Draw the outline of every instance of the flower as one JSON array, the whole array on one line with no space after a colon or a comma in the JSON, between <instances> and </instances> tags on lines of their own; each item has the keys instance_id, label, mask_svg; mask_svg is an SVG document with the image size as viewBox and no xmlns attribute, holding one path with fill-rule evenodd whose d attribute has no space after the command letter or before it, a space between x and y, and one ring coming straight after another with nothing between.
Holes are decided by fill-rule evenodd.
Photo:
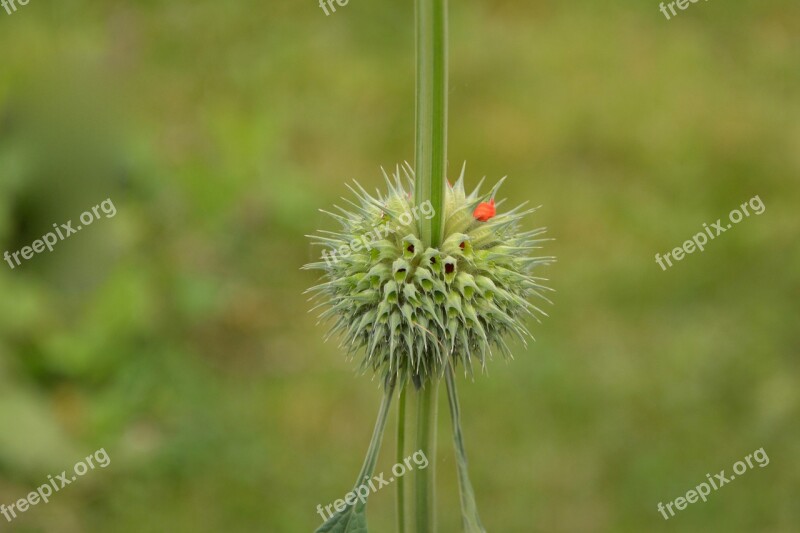
<instances>
[{"instance_id":1,"label":"flower","mask_svg":"<svg viewBox=\"0 0 800 533\"><path fill-rule=\"evenodd\" d=\"M531 336L522 320L525 314L537 320L546 313L527 299L534 297L550 302L543 293L552 290L542 285L543 278L532 276L533 269L553 262L555 258L530 256L543 240L544 228L521 232L518 222L536 209L523 210L524 204L497 215L494 199L503 179L487 195L479 192L480 185L469 195L464 190L464 174L450 187L445 188L442 244L436 249L421 241L415 217L433 215L429 201L418 207L404 185L399 167L391 180L384 172L388 191L374 197L357 183L350 188L357 198L346 209L336 206L338 213L328 213L342 225L338 231L322 231L310 236L312 243L324 247L323 260L302 267L322 271L321 283L308 290L324 309L319 317L333 321L329 335L337 334L349 354L363 352L362 370L371 369L387 382L390 378L411 379L419 387L425 380L442 375L448 362L464 365L465 372L472 375L475 364L483 370L495 347L508 357L512 355L503 337L513 333L524 343ZM413 170L407 163L402 169L412 194L414 185Z\"/></svg>"},{"instance_id":2,"label":"flower","mask_svg":"<svg viewBox=\"0 0 800 533\"><path fill-rule=\"evenodd\" d=\"M492 218L496 215L495 202L493 197L488 203L484 202L479 203L475 209L473 213L474 218L482 222L485 222Z\"/></svg>"}]
</instances>

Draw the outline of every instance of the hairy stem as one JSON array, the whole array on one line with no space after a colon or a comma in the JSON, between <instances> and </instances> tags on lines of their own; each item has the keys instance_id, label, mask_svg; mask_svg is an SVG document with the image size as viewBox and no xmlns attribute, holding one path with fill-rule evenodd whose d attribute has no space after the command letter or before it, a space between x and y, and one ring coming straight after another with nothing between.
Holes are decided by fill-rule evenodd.
<instances>
[{"instance_id":1,"label":"hairy stem","mask_svg":"<svg viewBox=\"0 0 800 533\"><path fill-rule=\"evenodd\" d=\"M427 245L438 247L442 241L447 145L447 0L416 0L416 119L415 164L416 179L415 198L416 206L430 200L435 215L429 220L420 220L421 240Z\"/></svg>"},{"instance_id":2,"label":"hairy stem","mask_svg":"<svg viewBox=\"0 0 800 533\"><path fill-rule=\"evenodd\" d=\"M425 383L419 392L417 416L417 450L422 452L428 460L428 468L416 470L415 488L416 492L416 515L415 519L416 533L432 533L436 532L435 511L435 479L436 445L437 403L439 381L434 377Z\"/></svg>"}]
</instances>

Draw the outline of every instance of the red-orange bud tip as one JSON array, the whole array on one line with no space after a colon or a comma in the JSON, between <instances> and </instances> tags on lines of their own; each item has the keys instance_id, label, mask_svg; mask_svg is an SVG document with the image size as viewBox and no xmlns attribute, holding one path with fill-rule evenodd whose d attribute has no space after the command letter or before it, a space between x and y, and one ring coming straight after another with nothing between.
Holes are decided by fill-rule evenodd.
<instances>
[{"instance_id":1,"label":"red-orange bud tip","mask_svg":"<svg viewBox=\"0 0 800 533\"><path fill-rule=\"evenodd\" d=\"M474 218L482 222L485 222L494 217L496 214L495 203L493 198L488 203L484 202L480 203L476 208L473 213Z\"/></svg>"}]
</instances>

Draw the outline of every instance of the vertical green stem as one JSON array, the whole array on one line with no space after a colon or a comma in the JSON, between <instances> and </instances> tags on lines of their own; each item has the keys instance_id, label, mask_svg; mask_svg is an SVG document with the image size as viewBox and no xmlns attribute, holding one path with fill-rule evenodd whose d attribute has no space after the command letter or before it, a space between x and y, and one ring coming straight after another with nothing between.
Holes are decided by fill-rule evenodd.
<instances>
[{"instance_id":1,"label":"vertical green stem","mask_svg":"<svg viewBox=\"0 0 800 533\"><path fill-rule=\"evenodd\" d=\"M430 220L420 220L421 240L427 245L438 247L442 241L447 145L447 0L416 0L416 122L415 167L416 176L415 201L417 205L430 201L435 214Z\"/></svg>"},{"instance_id":2,"label":"vertical green stem","mask_svg":"<svg viewBox=\"0 0 800 533\"><path fill-rule=\"evenodd\" d=\"M406 410L406 384L401 385L398 403L396 458L396 464L402 464L404 459L405 434ZM396 480L396 513L397 533L405 533L405 519L406 515L405 498L405 486L404 477L398 477Z\"/></svg>"},{"instance_id":3,"label":"vertical green stem","mask_svg":"<svg viewBox=\"0 0 800 533\"><path fill-rule=\"evenodd\" d=\"M415 0L416 52L416 127L415 150L415 204L420 205L429 201L435 215L429 220L420 220L420 236L424 244L435 248L441 245L443 233L447 130L447 0ZM417 409L417 450L425 454L429 463L426 469L417 469L415 479L415 533L435 533L435 473L438 376L432 374L419 391Z\"/></svg>"},{"instance_id":4,"label":"vertical green stem","mask_svg":"<svg viewBox=\"0 0 800 533\"><path fill-rule=\"evenodd\" d=\"M436 446L437 402L439 380L434 376L425 383L419 393L417 417L417 451L422 451L429 463L426 469L416 469L416 514L415 519L416 533L432 533L436 532L435 511L435 480Z\"/></svg>"}]
</instances>

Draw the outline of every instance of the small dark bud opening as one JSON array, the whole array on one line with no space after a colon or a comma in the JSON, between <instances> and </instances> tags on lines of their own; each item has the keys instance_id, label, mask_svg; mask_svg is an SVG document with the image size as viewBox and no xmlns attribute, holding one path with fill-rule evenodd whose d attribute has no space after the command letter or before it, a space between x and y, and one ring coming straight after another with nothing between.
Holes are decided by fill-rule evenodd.
<instances>
[{"instance_id":1,"label":"small dark bud opening","mask_svg":"<svg viewBox=\"0 0 800 533\"><path fill-rule=\"evenodd\" d=\"M454 265L450 263L446 263L445 266L445 273L448 274L453 273L454 269L455 271L455 267Z\"/></svg>"},{"instance_id":2,"label":"small dark bud opening","mask_svg":"<svg viewBox=\"0 0 800 533\"><path fill-rule=\"evenodd\" d=\"M412 244L411 244L407 247L407 251L410 253L414 253L415 251L414 245Z\"/></svg>"}]
</instances>

